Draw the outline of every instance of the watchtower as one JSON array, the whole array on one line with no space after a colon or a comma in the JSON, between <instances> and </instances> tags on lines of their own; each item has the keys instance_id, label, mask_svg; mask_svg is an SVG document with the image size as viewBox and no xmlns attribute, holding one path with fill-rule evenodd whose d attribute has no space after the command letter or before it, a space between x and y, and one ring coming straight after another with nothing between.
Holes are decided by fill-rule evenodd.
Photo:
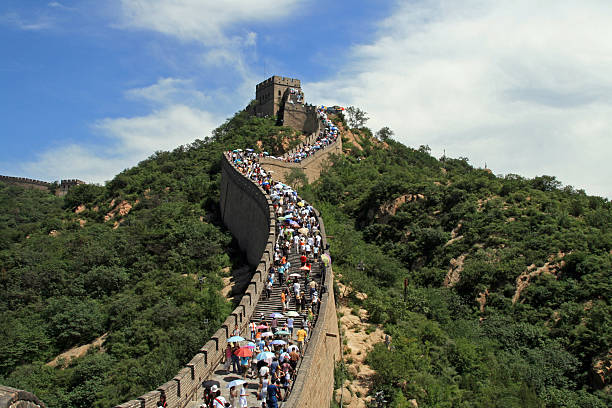
<instances>
[{"instance_id":1,"label":"watchtower","mask_svg":"<svg viewBox=\"0 0 612 408\"><path fill-rule=\"evenodd\" d=\"M283 99L287 90L291 91L293 88L293 94L298 95L303 95L301 88L301 84L299 79L277 76L273 76L256 85L256 96L257 104L254 112L259 116L268 116L275 117L283 105Z\"/></svg>"}]
</instances>

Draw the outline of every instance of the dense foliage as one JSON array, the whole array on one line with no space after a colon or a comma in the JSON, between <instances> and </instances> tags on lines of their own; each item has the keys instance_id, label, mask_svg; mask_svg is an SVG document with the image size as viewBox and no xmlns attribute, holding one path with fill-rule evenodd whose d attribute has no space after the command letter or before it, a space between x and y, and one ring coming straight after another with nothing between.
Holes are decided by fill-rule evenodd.
<instances>
[{"instance_id":1,"label":"dense foliage","mask_svg":"<svg viewBox=\"0 0 612 408\"><path fill-rule=\"evenodd\" d=\"M222 269L242 261L228 234L221 226L218 217L220 163L223 151L229 148L252 146L261 141L261 148L277 154L282 146L295 144L293 130L276 127L272 120L239 113L215 130L211 136L170 152L158 152L138 165L119 174L105 186L83 185L71 189L65 198L58 198L48 193L0 184L0 383L32 391L51 407L108 407L139 396L171 379L217 329L233 307L220 294ZM91 342L106 333L103 349L93 348L84 356L68 363L60 361L57 368L45 364L62 352Z\"/></svg>"},{"instance_id":2,"label":"dense foliage","mask_svg":"<svg viewBox=\"0 0 612 408\"><path fill-rule=\"evenodd\" d=\"M389 130L377 141L368 129L355 130L358 146L344 139L347 155L336 158L331 168L314 184L305 187L303 192L323 214L330 240L334 269L344 283L368 295L367 299L351 298L354 305L368 309L371 323L383 325L393 339L391 352L381 343L368 355L368 362L377 372L374 390L383 390L394 406L410 406L408 399L416 399L420 407L606 407L612 403L593 367L602 359L609 363L612 344L612 203L562 185L550 175L527 179L516 175L494 176L489 170L473 168L466 159L432 158L426 145L414 150L392 140ZM526 287L517 293L517 277L528 274Z\"/></svg>"}]
</instances>

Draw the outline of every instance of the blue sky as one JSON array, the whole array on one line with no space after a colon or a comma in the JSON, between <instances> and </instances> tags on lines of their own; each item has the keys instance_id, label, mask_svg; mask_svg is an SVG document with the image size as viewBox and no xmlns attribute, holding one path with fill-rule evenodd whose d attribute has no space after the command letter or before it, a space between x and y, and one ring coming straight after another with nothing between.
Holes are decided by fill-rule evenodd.
<instances>
[{"instance_id":1,"label":"blue sky","mask_svg":"<svg viewBox=\"0 0 612 408\"><path fill-rule=\"evenodd\" d=\"M612 6L606 1L495 2L471 0L459 1L341 1L151 0L67 1L4 0L0 5L0 133L0 174L51 180L73 177L100 184L158 150L167 150L206 136L229 116L244 107L253 96L255 83L273 74L301 78L308 102L359 106L369 112L371 128L390 126L399 140L411 146L428 144L436 156L468 157L474 166L491 168L497 174L514 173L529 177L546 173L589 193L612 197L611 165L612 130L611 65Z\"/></svg>"}]
</instances>

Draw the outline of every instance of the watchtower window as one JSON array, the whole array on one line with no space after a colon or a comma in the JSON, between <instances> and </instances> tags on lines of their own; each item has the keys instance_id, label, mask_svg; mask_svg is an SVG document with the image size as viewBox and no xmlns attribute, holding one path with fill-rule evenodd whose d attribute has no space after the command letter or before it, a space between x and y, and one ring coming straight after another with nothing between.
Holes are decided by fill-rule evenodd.
<instances>
[{"instance_id":1,"label":"watchtower window","mask_svg":"<svg viewBox=\"0 0 612 408\"><path fill-rule=\"evenodd\" d=\"M278 90L278 96L281 96L281 90Z\"/></svg>"}]
</instances>

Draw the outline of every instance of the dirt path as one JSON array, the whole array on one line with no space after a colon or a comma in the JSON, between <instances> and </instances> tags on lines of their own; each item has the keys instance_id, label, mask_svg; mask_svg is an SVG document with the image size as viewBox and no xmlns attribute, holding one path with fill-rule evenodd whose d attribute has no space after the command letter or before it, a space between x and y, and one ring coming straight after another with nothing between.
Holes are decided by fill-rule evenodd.
<instances>
[{"instance_id":1,"label":"dirt path","mask_svg":"<svg viewBox=\"0 0 612 408\"><path fill-rule=\"evenodd\" d=\"M74 358L78 358L82 357L87 354L90 349L96 347L100 348L100 351L104 351L103 344L109 333L106 333L101 336L97 338L92 342L88 344L80 346L74 347L60 354L45 365L52 367L55 367L61 364L62 368L66 367L70 362Z\"/></svg>"}]
</instances>

